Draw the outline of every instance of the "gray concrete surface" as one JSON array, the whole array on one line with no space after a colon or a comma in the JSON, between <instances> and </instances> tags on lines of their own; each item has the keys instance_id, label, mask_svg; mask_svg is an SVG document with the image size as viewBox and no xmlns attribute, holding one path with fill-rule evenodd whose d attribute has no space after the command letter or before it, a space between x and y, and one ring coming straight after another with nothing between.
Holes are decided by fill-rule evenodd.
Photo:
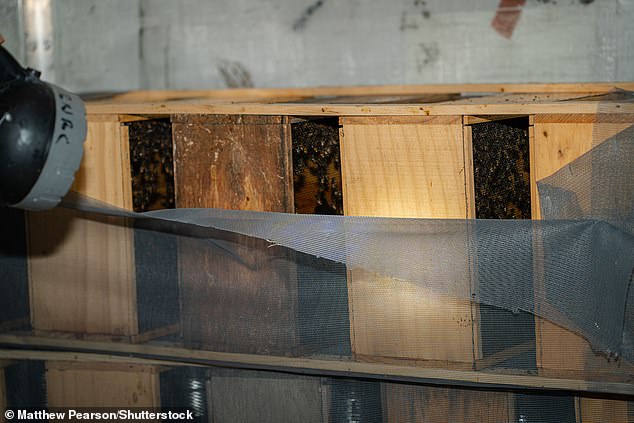
<instances>
[{"instance_id":1,"label":"gray concrete surface","mask_svg":"<svg viewBox=\"0 0 634 423\"><path fill-rule=\"evenodd\" d=\"M20 34L20 26L18 10L18 0L0 0L0 32L6 40L5 44L2 45L13 54L17 58L22 61L24 57L22 47L22 40Z\"/></svg>"},{"instance_id":2,"label":"gray concrete surface","mask_svg":"<svg viewBox=\"0 0 634 423\"><path fill-rule=\"evenodd\" d=\"M504 37L491 27L499 0L174 0L52 0L54 5L56 81L72 90L85 91L118 90L145 88L218 88L232 86L282 87L293 86L490 82L562 82L634 80L634 0L527 0L511 38ZM0 0L2 32L13 34L14 21L6 18L18 0Z\"/></svg>"}]
</instances>

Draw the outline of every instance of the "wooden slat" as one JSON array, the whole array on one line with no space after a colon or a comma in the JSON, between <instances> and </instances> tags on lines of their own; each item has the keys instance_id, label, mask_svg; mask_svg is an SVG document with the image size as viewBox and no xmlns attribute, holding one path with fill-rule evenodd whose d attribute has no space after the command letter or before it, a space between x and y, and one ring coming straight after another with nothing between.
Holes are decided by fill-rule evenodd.
<instances>
[{"instance_id":1,"label":"wooden slat","mask_svg":"<svg viewBox=\"0 0 634 423\"><path fill-rule=\"evenodd\" d=\"M102 363L47 362L46 371L47 396L48 406L52 408L97 407L150 407L154 408L160 406L160 396L159 377L157 368L149 366L130 365Z\"/></svg>"},{"instance_id":2,"label":"wooden slat","mask_svg":"<svg viewBox=\"0 0 634 423\"><path fill-rule=\"evenodd\" d=\"M368 124L342 118L341 144L344 211L345 215L362 216L439 218L466 218L466 205L462 124L459 118L444 125L408 122ZM352 349L357 359L380 361L384 359L424 360L459 363L473 363L472 319L469 302L446 298L434 294L416 281L408 282L393 280L356 269L349 271L349 297ZM465 297L469 297L468 269L456 269L456 280L465 280Z\"/></svg>"},{"instance_id":3,"label":"wooden slat","mask_svg":"<svg viewBox=\"0 0 634 423\"><path fill-rule=\"evenodd\" d=\"M634 122L634 115L630 114L610 114L600 113L598 114L537 114L534 118L535 123L543 124L550 123L585 123L614 124L632 122Z\"/></svg>"},{"instance_id":4,"label":"wooden slat","mask_svg":"<svg viewBox=\"0 0 634 423\"><path fill-rule=\"evenodd\" d=\"M536 181L551 175L590 150L595 145L630 126L633 123L616 123L601 121L597 125L585 120L580 123L567 120L559 122L556 118L541 115L535 117L534 134L534 154L531 158L531 189L532 215L535 220L541 218L541 213ZM536 318L537 356L537 365L541 373L547 375L565 375L571 372L590 371L597 373L618 373L622 371L616 362L609 363L606 359L594 353L587 341L577 335L543 319ZM581 202L580 206L585 209L591 205Z\"/></svg>"},{"instance_id":5,"label":"wooden slat","mask_svg":"<svg viewBox=\"0 0 634 423\"><path fill-rule=\"evenodd\" d=\"M345 104L357 104L361 103L378 104L401 104L432 103L454 100L460 97L460 93L440 93L438 94L399 95L368 95L334 96L325 97L323 96L306 98L303 102L308 103L318 103Z\"/></svg>"},{"instance_id":6,"label":"wooden slat","mask_svg":"<svg viewBox=\"0 0 634 423\"><path fill-rule=\"evenodd\" d=\"M628 90L634 90L634 82L615 82L613 83L580 83L546 84L455 84L356 86L323 87L305 88L287 88L269 89L263 88L212 90L173 90L151 91L136 91L114 95L111 100L120 102L129 101L163 101L171 99L196 98L239 99L244 98L306 97L327 96L373 96L412 95L463 93L552 93L560 92L567 93L602 93L617 88Z\"/></svg>"},{"instance_id":7,"label":"wooden slat","mask_svg":"<svg viewBox=\"0 0 634 423\"><path fill-rule=\"evenodd\" d=\"M104 370L111 364L117 364L125 366L133 365L146 366L146 367L153 366L157 368L167 368L170 366L183 366L183 364L176 361L151 359L100 353L73 352L63 351L29 350L27 349L0 349L0 359L7 359L6 362L13 363L23 360L46 361L76 363L87 363L93 367L98 366ZM190 364L190 366L198 366L195 364Z\"/></svg>"},{"instance_id":8,"label":"wooden slat","mask_svg":"<svg viewBox=\"0 0 634 423\"><path fill-rule=\"evenodd\" d=\"M187 344L223 351L227 350L254 353L272 353L287 354L297 346L297 285L295 273L288 267L276 265L282 257L276 257L276 250L267 248L268 243L255 240L245 248L236 248L230 253L220 248L214 249L195 240L182 240L179 246L181 295L184 339ZM290 125L281 117L173 116L176 207L203 207L263 211L293 212ZM227 304L233 304L232 314L227 314Z\"/></svg>"},{"instance_id":9,"label":"wooden slat","mask_svg":"<svg viewBox=\"0 0 634 423\"><path fill-rule=\"evenodd\" d=\"M386 422L466 422L493 423L515 421L514 394L506 392L476 391L462 389L393 384L386 384L384 386L384 396L387 406L384 412Z\"/></svg>"},{"instance_id":10,"label":"wooden slat","mask_svg":"<svg viewBox=\"0 0 634 423\"><path fill-rule=\"evenodd\" d=\"M131 356L137 355L152 360L165 360L170 363L179 362L186 366L193 362L202 365L218 365L267 370L271 369L310 374L326 374L344 376L353 376L377 379L396 379L400 380L464 386L534 388L545 390L563 390L568 391L634 395L634 386L630 383L584 380L580 378L556 378L526 375L508 375L497 373L417 367L406 365L394 365L390 364L302 358L216 352L158 345L85 341L73 339L50 338L0 334L0 344L11 346L64 349L71 351L100 352Z\"/></svg>"},{"instance_id":11,"label":"wooden slat","mask_svg":"<svg viewBox=\"0 0 634 423\"><path fill-rule=\"evenodd\" d=\"M461 116L419 116L414 118L410 116L379 116L357 117L351 116L353 117L341 117L339 122L343 125L414 125L427 124L448 125L461 123Z\"/></svg>"},{"instance_id":12,"label":"wooden slat","mask_svg":"<svg viewBox=\"0 0 634 423\"><path fill-rule=\"evenodd\" d=\"M587 101L518 102L492 103L490 96L466 104L454 102L415 104L341 104L319 103L312 104L300 103L268 103L256 102L246 103L220 102L209 100L193 102L184 101L122 103L87 103L88 114L123 114L138 115L197 114L206 113L210 114L290 116L430 116L499 114L504 115L555 114L593 114L597 112L598 102ZM607 114L634 114L634 103L603 102L600 111Z\"/></svg>"},{"instance_id":13,"label":"wooden slat","mask_svg":"<svg viewBox=\"0 0 634 423\"><path fill-rule=\"evenodd\" d=\"M136 293L134 282L134 261L132 233L127 228L79 218L79 213L70 210L56 209L45 213L31 213L29 220L29 240L30 250L29 269L32 324L35 330L70 332L81 334L94 334L128 336L137 334Z\"/></svg>"},{"instance_id":14,"label":"wooden slat","mask_svg":"<svg viewBox=\"0 0 634 423\"><path fill-rule=\"evenodd\" d=\"M473 149L472 128L468 125L464 125L463 142L463 159L465 164L464 168L465 182L466 210L466 217L470 219L476 219L475 190L474 169L473 160Z\"/></svg>"},{"instance_id":15,"label":"wooden slat","mask_svg":"<svg viewBox=\"0 0 634 423\"><path fill-rule=\"evenodd\" d=\"M632 421L628 416L628 401L587 398L578 398L578 421L581 423L627 423Z\"/></svg>"}]
</instances>

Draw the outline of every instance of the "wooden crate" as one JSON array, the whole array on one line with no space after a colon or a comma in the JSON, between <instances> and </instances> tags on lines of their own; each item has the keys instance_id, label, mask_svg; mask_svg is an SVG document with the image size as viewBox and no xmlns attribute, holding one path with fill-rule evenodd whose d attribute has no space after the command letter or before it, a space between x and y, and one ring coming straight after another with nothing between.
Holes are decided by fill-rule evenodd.
<instances>
[{"instance_id":1,"label":"wooden crate","mask_svg":"<svg viewBox=\"0 0 634 423\"><path fill-rule=\"evenodd\" d=\"M32 327L36 333L71 333L77 336L116 338L138 341L178 331L178 305L176 281L161 284L151 278L160 272L176 273L176 252L171 263L168 256L165 261L152 263L160 268L152 276L136 270L149 268L138 253L141 248L151 248L151 240L145 240L125 226L107 221L94 221L82 218L82 214L71 210L56 209L48 212L30 213L28 217L29 273L29 289ZM129 131L124 122L129 121L125 116L89 116L85 153L72 190L102 203L128 210L133 210L132 178ZM161 316L155 316L149 324L139 320L139 315L143 315L139 295L154 287L173 292L173 298L165 304L163 310L156 306L155 311L171 311L168 321Z\"/></svg>"},{"instance_id":2,"label":"wooden crate","mask_svg":"<svg viewBox=\"0 0 634 423\"><path fill-rule=\"evenodd\" d=\"M614 87L633 89L633 83L617 84L527 85L481 85L269 90L240 90L197 92L136 92L88 103L89 134L87 152L74 189L89 196L126 209L132 209L128 132L122 122L137 119L157 118L171 119L173 132L176 206L181 207L215 207L248 210L293 212L292 127L295 118L339 118L343 209L346 215L464 219L476 217L472 128L481 123L520 117L528 119L530 158L530 204L532 219L540 218L536 181L556 171L590 148L598 104L603 100L601 112L620 115L615 131L634 125L634 110L630 104L598 96ZM540 319L534 319L535 340L510 346L491 355L482 344L483 319L480 308L471 302L430 296L416 288L406 292L388 280L376 281L357 269L347 273L350 356L358 361L470 370L489 367L531 350L537 367L541 375L584 377L591 368L598 378L619 378L622 367L588 359L590 349L583 339ZM30 265L32 324L37 331L117 336L131 340L148 338L139 327L133 240L126 231L106 230L93 222L70 228L63 248L50 253L47 242L34 235L59 217L54 213L29 217L31 254ZM208 255L198 256L193 245L180 245L179 281L182 339L190 347L261 354L304 354L311 349L302 340L300 327L292 325L302 313L302 289L295 272L265 266L271 255L262 244L260 257L244 257L269 277L283 282L278 290L286 296L266 298L257 282L263 277L235 263L224 269ZM119 299L105 306L52 307L53 298L67 298L68 292L76 292L73 304L96 305L95 285L88 286L80 268L61 285L51 283L51 267L61 269L84 251L90 251L91 262L118 269L120 273L103 279L99 285L108 287L106 296ZM225 296L234 282L250 295L236 306L250 322L260 315L253 339L245 340L234 334L247 330L238 320L227 323L236 331L222 332L217 327L194 324L198 315L215 316L207 305L219 295ZM393 288L386 297L391 307L380 307L368 301L379 285ZM456 278L465 282L465 299L471 291L474 268L456 269ZM208 261L205 274L189 274L187 260ZM220 282L212 290L204 289L210 273ZM284 325L268 342L265 335ZM482 96L461 97L459 93L478 93ZM247 303L261 306L248 311Z\"/></svg>"}]
</instances>

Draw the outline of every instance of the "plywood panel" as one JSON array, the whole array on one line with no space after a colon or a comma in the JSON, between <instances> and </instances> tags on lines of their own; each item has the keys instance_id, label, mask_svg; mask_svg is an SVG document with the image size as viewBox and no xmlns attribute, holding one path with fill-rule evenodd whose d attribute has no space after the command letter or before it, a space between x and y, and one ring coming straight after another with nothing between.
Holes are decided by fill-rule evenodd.
<instances>
[{"instance_id":1,"label":"plywood panel","mask_svg":"<svg viewBox=\"0 0 634 423\"><path fill-rule=\"evenodd\" d=\"M535 118L531 173L532 216L536 219L542 218L536 182L551 175L589 151L597 144L630 126L630 123L604 123L600 117L597 125L586 119L581 122L567 120L559 121L556 117L548 115L540 115ZM608 372L620 373L617 364L593 352L587 341L577 335L543 319L536 318L537 356L537 365L543 375L562 375L583 371L597 374ZM587 209L591 204L583 203L584 198L581 198L580 206Z\"/></svg>"},{"instance_id":2,"label":"plywood panel","mask_svg":"<svg viewBox=\"0 0 634 423\"><path fill-rule=\"evenodd\" d=\"M464 167L461 120L457 117L452 124L428 122L421 118L411 118L409 123L396 124L384 123L373 123L371 119L366 123L349 123L344 117L341 141L342 167L344 198L344 214L354 216L415 217L434 218L466 218Z\"/></svg>"},{"instance_id":3,"label":"plywood panel","mask_svg":"<svg viewBox=\"0 0 634 423\"><path fill-rule=\"evenodd\" d=\"M587 398L579 398L578 415L578 421L585 423L625 423L632 420L628 419L628 401Z\"/></svg>"},{"instance_id":4,"label":"plywood panel","mask_svg":"<svg viewBox=\"0 0 634 423\"><path fill-rule=\"evenodd\" d=\"M462 126L462 117L440 118L378 118L377 119L343 118L341 136L342 172L345 214L361 216L440 218L465 218L467 213ZM349 271L349 291L352 349L357 360L387 361L391 359L426 360L467 364L473 362L473 321L470 302L436 296L420 285L420 281L397 281L356 269ZM456 280L464 280L465 297L469 295L469 269L456 269Z\"/></svg>"},{"instance_id":5,"label":"plywood panel","mask_svg":"<svg viewBox=\"0 0 634 423\"><path fill-rule=\"evenodd\" d=\"M48 406L52 408L63 407L160 407L160 394L158 368L149 366L97 363L82 363L48 362L46 372L46 380L48 396Z\"/></svg>"},{"instance_id":6,"label":"plywood panel","mask_svg":"<svg viewBox=\"0 0 634 423\"><path fill-rule=\"evenodd\" d=\"M291 165L290 126L279 117L194 115L175 115L173 121L176 197L177 207L204 207L243 210L293 212L293 199Z\"/></svg>"},{"instance_id":7,"label":"plywood panel","mask_svg":"<svg viewBox=\"0 0 634 423\"><path fill-rule=\"evenodd\" d=\"M287 263L284 267L285 253L267 247L269 243L253 240L246 245L233 247L209 245L203 246L196 240L185 240L179 244L183 333L186 343L192 346L222 351L283 355L291 353L297 341L297 275ZM286 120L279 117L256 117L200 115L173 116L176 207L204 207L262 211L293 212L290 127Z\"/></svg>"},{"instance_id":8,"label":"plywood panel","mask_svg":"<svg viewBox=\"0 0 634 423\"><path fill-rule=\"evenodd\" d=\"M385 402L387 406L384 412L387 422L419 422L423 423L442 422L468 422L491 423L514 421L515 415L513 394L505 392L477 391L459 389L393 384L385 383L384 388Z\"/></svg>"}]
</instances>

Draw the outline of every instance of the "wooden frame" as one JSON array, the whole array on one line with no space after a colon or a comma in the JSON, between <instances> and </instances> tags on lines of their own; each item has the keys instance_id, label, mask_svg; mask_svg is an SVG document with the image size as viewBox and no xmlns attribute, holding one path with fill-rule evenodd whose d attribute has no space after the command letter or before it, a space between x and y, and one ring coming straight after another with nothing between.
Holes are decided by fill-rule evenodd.
<instances>
[{"instance_id":1,"label":"wooden frame","mask_svg":"<svg viewBox=\"0 0 634 423\"><path fill-rule=\"evenodd\" d=\"M36 333L70 333L87 337L121 338L137 342L179 331L176 323L146 331L140 331L137 309L137 291L135 265L135 240L132 231L103 222L75 219L78 213L73 210L56 210L28 214L29 290L31 309L31 325ZM125 116L103 115L88 119L88 132L81 166L76 175L72 190L102 203L132 211L132 183L128 127L122 124L132 118ZM110 301L103 301L104 289Z\"/></svg>"},{"instance_id":2,"label":"wooden frame","mask_svg":"<svg viewBox=\"0 0 634 423\"><path fill-rule=\"evenodd\" d=\"M617 116L609 128L616 132L634 124L634 104L601 96L612 88L634 89L634 83L610 84L544 84L370 87L207 91L135 92L92 101L87 104L89 127L86 154L73 189L88 196L125 209L131 209L128 132L121 122L157 117L172 119L176 183L176 204L180 207L215 207L248 210L293 212L290 125L293 117L339 117L345 215L473 219L475 211L471 125L516 116L529 116L532 218L540 218L536 181L549 175L587 151L598 141L592 132L596 121L608 116ZM266 366L309 367L368 375L387 374L406 378L412 375L430 380L459 380L463 383L483 382L498 386L535 386L634 394L619 377L624 368L591 359L589 347L583 339L536 318L536 340L484 358L478 329L479 311L468 301L449 304L440 297L437 308L430 304L420 321L407 321L408 311L421 306L412 299L418 292L395 293L388 298L398 304L403 316L386 316L374 304L363 304L373 287L358 270L348 271L348 292L352 354L355 361L348 363L273 357L270 361L246 344L238 345L239 355L181 349L169 350L177 357L203 356L208 360ZM95 224L71 228L62 253L44 254L49 244L35 235L57 219L55 212L29 217L31 258L30 265L32 324L38 335L50 335L58 331L139 341L155 335L139 333L135 312L133 240L126 234L109 233ZM73 312L65 305L65 318L57 320L48 308L59 293L69 291L49 284L51 265L73 262L79 252L85 251L87 233L93 234L88 242L97 259L122 271L115 279L124 285L113 290L127 292L115 308L89 307L90 313ZM494 375L473 371L505 360L535 347L539 376ZM297 282L288 274L288 298L277 311L290 321L297 315ZM218 333L185 333L186 347L215 349ZM95 304L95 297L80 277L73 277L73 289L85 292L74 301L79 304ZM193 291L181 299L181 307L197 311L205 302ZM205 282L184 274L187 264L180 259L180 289ZM585 399L579 407L581 415L591 415L593 408L605 406ZM281 348L303 348L296 338L276 339ZM580 381L573 378L592 369L598 381ZM474 268L459 271L466 284L472 283ZM257 277L244 274L244 284L257 287ZM381 330L378 319L388 328L400 325L401 332ZM275 327L277 320L263 318L263 328ZM453 316L438 327L437 315ZM426 331L430 332L417 338L406 335ZM449 322L468 322L456 329ZM422 341L436 338L436 347ZM98 239L109 241L100 247ZM181 252L190 247L180 244Z\"/></svg>"}]
</instances>

